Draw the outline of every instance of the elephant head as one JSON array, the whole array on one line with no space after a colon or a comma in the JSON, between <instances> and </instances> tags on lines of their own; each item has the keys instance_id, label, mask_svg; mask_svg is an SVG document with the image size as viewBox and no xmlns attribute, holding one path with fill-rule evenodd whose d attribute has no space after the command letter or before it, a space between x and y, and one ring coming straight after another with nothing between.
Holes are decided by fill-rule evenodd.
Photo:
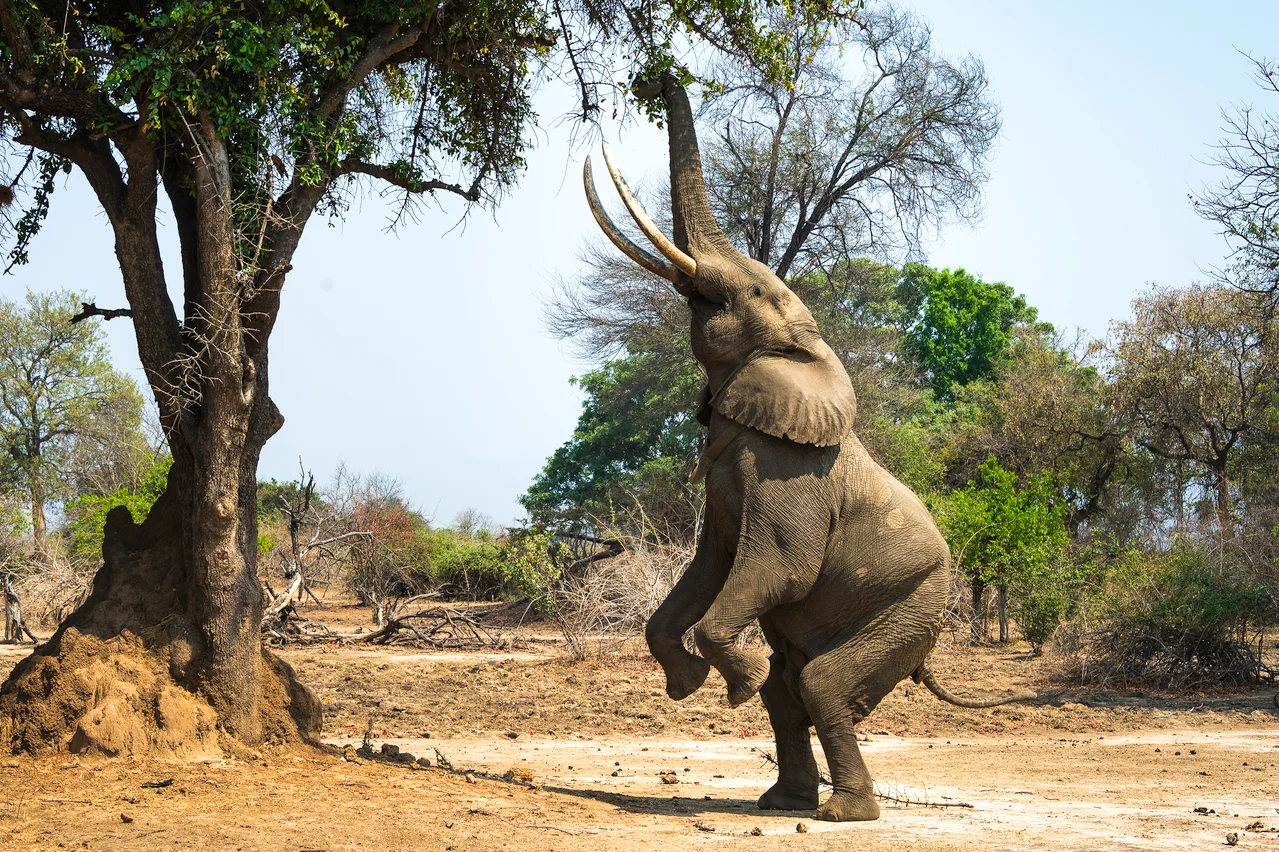
<instances>
[{"instance_id":1,"label":"elephant head","mask_svg":"<svg viewBox=\"0 0 1279 852\"><path fill-rule=\"evenodd\" d=\"M838 445L852 426L857 403L843 364L820 335L812 315L798 297L767 266L738 252L714 221L707 196L689 101L685 89L669 76L639 94L665 97L668 114L674 240L668 239L645 212L612 162L606 146L603 151L605 164L632 218L661 255L656 255L633 242L608 218L594 187L589 156L584 167L584 181L589 204L598 224L616 247L643 268L666 279L690 304L692 352L707 374L706 402L723 416L742 425L799 443L823 446Z\"/></svg>"}]
</instances>

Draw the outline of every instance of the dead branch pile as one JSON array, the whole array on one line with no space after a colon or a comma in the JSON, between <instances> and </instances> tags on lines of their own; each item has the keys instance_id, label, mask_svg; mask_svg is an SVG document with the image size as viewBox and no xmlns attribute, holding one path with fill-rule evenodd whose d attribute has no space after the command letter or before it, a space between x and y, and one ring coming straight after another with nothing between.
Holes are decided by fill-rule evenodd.
<instances>
[{"instance_id":1,"label":"dead branch pile","mask_svg":"<svg viewBox=\"0 0 1279 852\"><path fill-rule=\"evenodd\" d=\"M271 647L282 647L288 645L308 645L343 641L346 637L334 632L324 625L301 616L294 607L290 605L276 613L272 619L264 619L262 630L262 637L265 644Z\"/></svg>"},{"instance_id":2,"label":"dead branch pile","mask_svg":"<svg viewBox=\"0 0 1279 852\"><path fill-rule=\"evenodd\" d=\"M378 630L359 637L359 641L371 644L469 650L502 646L503 642L475 619L465 614L442 607L434 608L394 617Z\"/></svg>"}]
</instances>

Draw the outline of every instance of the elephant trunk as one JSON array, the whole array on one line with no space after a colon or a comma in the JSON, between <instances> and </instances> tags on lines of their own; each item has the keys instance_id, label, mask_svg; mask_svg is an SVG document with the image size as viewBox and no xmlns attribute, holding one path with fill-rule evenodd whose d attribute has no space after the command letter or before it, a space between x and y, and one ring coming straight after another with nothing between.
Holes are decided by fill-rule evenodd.
<instances>
[{"instance_id":1,"label":"elephant trunk","mask_svg":"<svg viewBox=\"0 0 1279 852\"><path fill-rule=\"evenodd\" d=\"M942 700L954 705L970 709L984 709L1020 701L1029 701L1038 698L1037 693L1028 690L1014 693L1001 697L968 698L955 695L937 681L927 662L923 662L913 676L916 682L921 682L936 696Z\"/></svg>"},{"instance_id":2,"label":"elephant trunk","mask_svg":"<svg viewBox=\"0 0 1279 852\"><path fill-rule=\"evenodd\" d=\"M674 241L680 249L696 257L710 253L737 253L720 229L712 213L707 194L691 107L686 90L671 75L662 78L662 93L666 102L669 140Z\"/></svg>"}]
</instances>

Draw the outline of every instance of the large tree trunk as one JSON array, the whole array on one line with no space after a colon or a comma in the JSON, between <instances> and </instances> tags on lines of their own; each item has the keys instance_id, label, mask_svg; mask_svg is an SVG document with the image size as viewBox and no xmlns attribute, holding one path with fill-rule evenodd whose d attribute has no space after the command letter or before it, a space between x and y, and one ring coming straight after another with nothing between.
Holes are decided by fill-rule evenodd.
<instances>
[{"instance_id":1,"label":"large tree trunk","mask_svg":"<svg viewBox=\"0 0 1279 852\"><path fill-rule=\"evenodd\" d=\"M104 139L86 145L77 161L110 219L140 356L174 460L166 490L143 524L135 524L127 508L115 508L107 517L101 567L88 600L0 686L0 750L96 752L184 758L309 737L320 730L320 706L287 665L261 649L262 592L257 575L256 477L260 450L283 422L268 393L267 345L279 306L280 289L305 224L328 185L292 182L250 236L254 255L241 257L230 156L213 120L182 120L189 136L157 142L151 133L131 132L113 137L123 168ZM158 240L156 202L161 184L169 196L182 250L184 305L180 318L169 294ZM162 105L143 104L138 110L164 109Z\"/></svg>"},{"instance_id":2,"label":"large tree trunk","mask_svg":"<svg viewBox=\"0 0 1279 852\"><path fill-rule=\"evenodd\" d=\"M243 424L238 441L223 428L226 449L241 445L242 453L230 471L210 469L226 457L194 461L190 453L177 453L166 490L142 525L134 523L128 510L119 506L107 515L102 565L88 600L62 624L52 638L16 667L0 691L0 748L36 752L65 748L75 752L202 758L244 745L293 740L319 731L320 706L287 665L262 650L260 640L262 597L256 574L255 472L258 452L274 423Z\"/></svg>"},{"instance_id":3,"label":"large tree trunk","mask_svg":"<svg viewBox=\"0 0 1279 852\"><path fill-rule=\"evenodd\" d=\"M165 295L154 218L154 192L142 198L130 217L116 221L116 248L132 305L139 347L174 456L166 491L140 526L122 506L108 514L101 567L89 598L0 688L0 748L38 752L51 749L185 757L313 735L320 728L320 706L287 666L261 648L262 591L257 575L256 477L260 450L284 422L267 392L267 341L274 312L246 308L237 258L226 149L215 137L205 137L194 183L199 228L183 217L184 249L196 240L186 271L189 316L175 340L169 336L178 329ZM278 297L279 277L258 288L256 293Z\"/></svg>"}]
</instances>

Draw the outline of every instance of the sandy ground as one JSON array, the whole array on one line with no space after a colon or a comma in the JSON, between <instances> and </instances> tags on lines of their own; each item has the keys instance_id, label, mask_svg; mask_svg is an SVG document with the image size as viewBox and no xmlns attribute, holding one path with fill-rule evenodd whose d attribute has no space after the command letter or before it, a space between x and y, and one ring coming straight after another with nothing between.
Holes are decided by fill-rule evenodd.
<instances>
[{"instance_id":1,"label":"sandy ground","mask_svg":"<svg viewBox=\"0 0 1279 852\"><path fill-rule=\"evenodd\" d=\"M655 663L627 650L592 661L569 663L544 642L506 653L438 653L317 646L283 653L325 703L325 739L337 746L330 755L310 749L265 750L258 758L194 764L23 757L0 760L0 850L114 849L343 850L475 849L598 850L718 848L786 849L1199 849L1225 845L1227 833L1237 833L1239 847L1279 849L1279 732L1270 689L1198 696L1054 689L1042 665L1019 649L940 647L935 668L957 691L1036 686L1042 699L1028 706L974 712L946 706L918 687L904 683L867 722L864 755L883 792L948 808L883 803L882 819L870 824L824 824L805 813L758 812L753 803L774 777L757 750L772 749L760 702L729 710L719 680L678 705L666 699ZM341 757L370 727L375 748L386 742L436 763L441 755L454 770ZM30 649L0 647L0 676Z\"/></svg>"}]
</instances>

